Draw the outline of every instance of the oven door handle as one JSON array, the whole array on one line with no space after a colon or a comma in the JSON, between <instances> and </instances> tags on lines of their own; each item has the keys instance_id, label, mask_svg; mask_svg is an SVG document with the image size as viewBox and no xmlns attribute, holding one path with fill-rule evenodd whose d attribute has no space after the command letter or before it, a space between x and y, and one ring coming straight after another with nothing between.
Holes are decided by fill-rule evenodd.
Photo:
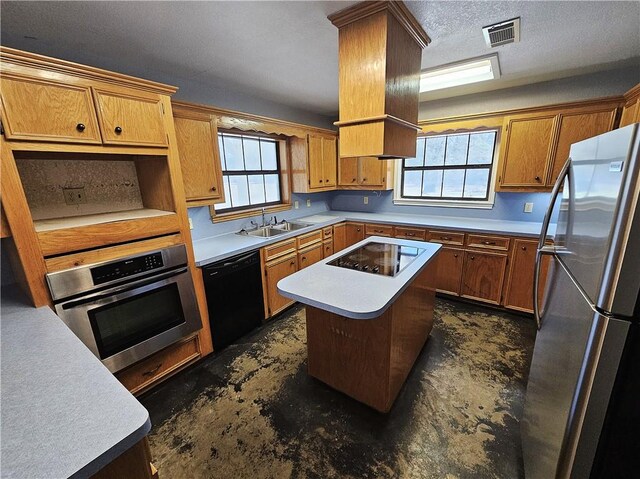
<instances>
[{"instance_id":1,"label":"oven door handle","mask_svg":"<svg viewBox=\"0 0 640 479\"><path fill-rule=\"evenodd\" d=\"M117 294L133 290L141 287L159 282L165 279L185 273L188 271L188 267L182 267L162 274L132 282L122 286L113 288L85 296L79 299L66 302L61 304L62 309L65 310L84 304L93 302L113 296Z\"/></svg>"}]
</instances>

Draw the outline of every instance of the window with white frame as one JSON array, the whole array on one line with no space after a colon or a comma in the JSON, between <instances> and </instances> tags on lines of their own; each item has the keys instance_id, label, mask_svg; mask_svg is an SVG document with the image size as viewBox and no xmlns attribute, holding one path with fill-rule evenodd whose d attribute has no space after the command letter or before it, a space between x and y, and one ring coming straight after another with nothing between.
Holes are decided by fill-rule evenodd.
<instances>
[{"instance_id":1,"label":"window with white frame","mask_svg":"<svg viewBox=\"0 0 640 479\"><path fill-rule=\"evenodd\" d=\"M399 172L395 195L395 202L401 204L433 204L457 206L475 206L488 207L492 206L494 193L492 184L497 137L496 129L477 132L424 136L418 138L416 157L400 160Z\"/></svg>"},{"instance_id":2,"label":"window with white frame","mask_svg":"<svg viewBox=\"0 0 640 479\"><path fill-rule=\"evenodd\" d=\"M281 204L282 198L280 179L280 164L278 140L266 137L220 132L218 136L219 146L222 168L225 197L225 203L215 205L215 213L223 213L239 211L261 207Z\"/></svg>"}]
</instances>

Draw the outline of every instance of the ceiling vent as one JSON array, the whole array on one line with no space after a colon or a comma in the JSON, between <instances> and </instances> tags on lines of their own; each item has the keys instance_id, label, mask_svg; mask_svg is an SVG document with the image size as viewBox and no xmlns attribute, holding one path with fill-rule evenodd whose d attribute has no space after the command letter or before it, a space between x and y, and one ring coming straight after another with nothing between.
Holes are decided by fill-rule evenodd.
<instances>
[{"instance_id":1,"label":"ceiling vent","mask_svg":"<svg viewBox=\"0 0 640 479\"><path fill-rule=\"evenodd\" d=\"M483 35L487 46L492 47L500 46L506 44L519 42L520 38L520 17L487 26L482 28Z\"/></svg>"}]
</instances>

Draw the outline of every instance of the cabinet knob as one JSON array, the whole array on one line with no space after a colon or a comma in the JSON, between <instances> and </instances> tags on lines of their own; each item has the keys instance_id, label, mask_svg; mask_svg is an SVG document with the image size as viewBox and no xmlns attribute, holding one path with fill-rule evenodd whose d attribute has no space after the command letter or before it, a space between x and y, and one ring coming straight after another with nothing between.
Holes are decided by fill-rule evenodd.
<instances>
[{"instance_id":1,"label":"cabinet knob","mask_svg":"<svg viewBox=\"0 0 640 479\"><path fill-rule=\"evenodd\" d=\"M356 178L354 178L353 177L352 182L356 182Z\"/></svg>"},{"instance_id":2,"label":"cabinet knob","mask_svg":"<svg viewBox=\"0 0 640 479\"><path fill-rule=\"evenodd\" d=\"M329 181L329 179L327 179L324 181L328 183Z\"/></svg>"},{"instance_id":3,"label":"cabinet knob","mask_svg":"<svg viewBox=\"0 0 640 479\"><path fill-rule=\"evenodd\" d=\"M162 364L163 363L160 363L150 370L146 371L142 373L142 376L151 376L155 373L161 368Z\"/></svg>"},{"instance_id":4,"label":"cabinet knob","mask_svg":"<svg viewBox=\"0 0 640 479\"><path fill-rule=\"evenodd\" d=\"M363 179L363 182L366 182L367 180L367 179L365 176Z\"/></svg>"},{"instance_id":5,"label":"cabinet knob","mask_svg":"<svg viewBox=\"0 0 640 479\"><path fill-rule=\"evenodd\" d=\"M76 126L77 131L82 132L86 129L86 126L82 123L78 123Z\"/></svg>"},{"instance_id":6,"label":"cabinet knob","mask_svg":"<svg viewBox=\"0 0 640 479\"><path fill-rule=\"evenodd\" d=\"M290 266L294 266L295 265L295 261L291 261L290 264Z\"/></svg>"},{"instance_id":7,"label":"cabinet knob","mask_svg":"<svg viewBox=\"0 0 640 479\"><path fill-rule=\"evenodd\" d=\"M473 260L476 258L473 256L471 256L470 259Z\"/></svg>"},{"instance_id":8,"label":"cabinet knob","mask_svg":"<svg viewBox=\"0 0 640 479\"><path fill-rule=\"evenodd\" d=\"M357 232L360 232L362 230L359 228L357 228Z\"/></svg>"},{"instance_id":9,"label":"cabinet knob","mask_svg":"<svg viewBox=\"0 0 640 479\"><path fill-rule=\"evenodd\" d=\"M302 259L302 261L306 261L307 260L306 256L303 256Z\"/></svg>"},{"instance_id":10,"label":"cabinet knob","mask_svg":"<svg viewBox=\"0 0 640 479\"><path fill-rule=\"evenodd\" d=\"M535 179L538 183L539 182L541 181L541 178L538 176L536 176Z\"/></svg>"},{"instance_id":11,"label":"cabinet knob","mask_svg":"<svg viewBox=\"0 0 640 479\"><path fill-rule=\"evenodd\" d=\"M122 128L120 126L116 126L114 129L115 133L117 134L121 134L122 132Z\"/></svg>"},{"instance_id":12,"label":"cabinet knob","mask_svg":"<svg viewBox=\"0 0 640 479\"><path fill-rule=\"evenodd\" d=\"M457 258L458 256L458 254L454 254L454 258Z\"/></svg>"},{"instance_id":13,"label":"cabinet knob","mask_svg":"<svg viewBox=\"0 0 640 479\"><path fill-rule=\"evenodd\" d=\"M495 242L493 241L484 241L483 244L488 245L495 245Z\"/></svg>"},{"instance_id":14,"label":"cabinet knob","mask_svg":"<svg viewBox=\"0 0 640 479\"><path fill-rule=\"evenodd\" d=\"M211 187L211 191L215 192L216 190L217 192L217 188L218 187L215 186Z\"/></svg>"},{"instance_id":15,"label":"cabinet knob","mask_svg":"<svg viewBox=\"0 0 640 479\"><path fill-rule=\"evenodd\" d=\"M521 249L524 251L526 251L527 247L526 249L526 246L522 246Z\"/></svg>"},{"instance_id":16,"label":"cabinet knob","mask_svg":"<svg viewBox=\"0 0 640 479\"><path fill-rule=\"evenodd\" d=\"M412 237L416 235L413 233L407 233L407 237L408 236Z\"/></svg>"}]
</instances>

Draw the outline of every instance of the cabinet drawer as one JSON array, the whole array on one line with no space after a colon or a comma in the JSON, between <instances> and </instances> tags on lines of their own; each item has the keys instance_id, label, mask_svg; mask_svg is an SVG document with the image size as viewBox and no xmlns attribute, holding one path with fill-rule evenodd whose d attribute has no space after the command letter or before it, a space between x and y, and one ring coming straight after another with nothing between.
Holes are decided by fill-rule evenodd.
<instances>
[{"instance_id":1,"label":"cabinet drawer","mask_svg":"<svg viewBox=\"0 0 640 479\"><path fill-rule=\"evenodd\" d=\"M333 233L333 226L331 226L323 228L323 240L325 240L332 237Z\"/></svg>"},{"instance_id":2,"label":"cabinet drawer","mask_svg":"<svg viewBox=\"0 0 640 479\"><path fill-rule=\"evenodd\" d=\"M268 246L264 248L264 261L266 262L282 256L296 251L296 238L293 238Z\"/></svg>"},{"instance_id":3,"label":"cabinet drawer","mask_svg":"<svg viewBox=\"0 0 640 479\"><path fill-rule=\"evenodd\" d=\"M81 143L101 143L97 119L89 87L59 83L48 80L41 80L4 74L0 82L0 93L5 111L4 126L6 138L14 140L34 140Z\"/></svg>"},{"instance_id":4,"label":"cabinet drawer","mask_svg":"<svg viewBox=\"0 0 640 479\"><path fill-rule=\"evenodd\" d=\"M323 259L324 255L323 250L324 252L323 243L319 243L299 252L298 257L299 268L302 269L311 265Z\"/></svg>"},{"instance_id":5,"label":"cabinet drawer","mask_svg":"<svg viewBox=\"0 0 640 479\"><path fill-rule=\"evenodd\" d=\"M323 258L326 258L334 254L334 249L333 240L330 239L323 242Z\"/></svg>"},{"instance_id":6,"label":"cabinet drawer","mask_svg":"<svg viewBox=\"0 0 640 479\"><path fill-rule=\"evenodd\" d=\"M104 143L116 145L167 146L168 142L167 134L165 130L163 106L159 95L145 94L141 92L121 93L95 89L95 94L101 131Z\"/></svg>"},{"instance_id":7,"label":"cabinet drawer","mask_svg":"<svg viewBox=\"0 0 640 479\"><path fill-rule=\"evenodd\" d=\"M445 231L435 230L430 230L429 241L444 244L463 246L464 242L464 233L456 232Z\"/></svg>"},{"instance_id":8,"label":"cabinet drawer","mask_svg":"<svg viewBox=\"0 0 640 479\"><path fill-rule=\"evenodd\" d=\"M503 237L482 235L472 234L467 235L467 246L469 247L487 249L505 251L509 250L510 239Z\"/></svg>"},{"instance_id":9,"label":"cabinet drawer","mask_svg":"<svg viewBox=\"0 0 640 479\"><path fill-rule=\"evenodd\" d=\"M418 228L400 227L395 227L395 237L398 238L418 240L424 241L426 236L426 230Z\"/></svg>"},{"instance_id":10,"label":"cabinet drawer","mask_svg":"<svg viewBox=\"0 0 640 479\"><path fill-rule=\"evenodd\" d=\"M116 373L116 377L130 392L134 394L143 390L159 379L170 374L185 365L195 360L200 357L200 350L197 334L190 338L172 345L134 365L123 371Z\"/></svg>"},{"instance_id":11,"label":"cabinet drawer","mask_svg":"<svg viewBox=\"0 0 640 479\"><path fill-rule=\"evenodd\" d=\"M323 237L323 230L317 230L297 237L297 248L300 249L304 248L312 244L317 243L322 241Z\"/></svg>"},{"instance_id":12,"label":"cabinet drawer","mask_svg":"<svg viewBox=\"0 0 640 479\"><path fill-rule=\"evenodd\" d=\"M389 225L367 224L365 227L365 235L370 236L374 235L377 236L382 236L393 237L393 226Z\"/></svg>"}]
</instances>

